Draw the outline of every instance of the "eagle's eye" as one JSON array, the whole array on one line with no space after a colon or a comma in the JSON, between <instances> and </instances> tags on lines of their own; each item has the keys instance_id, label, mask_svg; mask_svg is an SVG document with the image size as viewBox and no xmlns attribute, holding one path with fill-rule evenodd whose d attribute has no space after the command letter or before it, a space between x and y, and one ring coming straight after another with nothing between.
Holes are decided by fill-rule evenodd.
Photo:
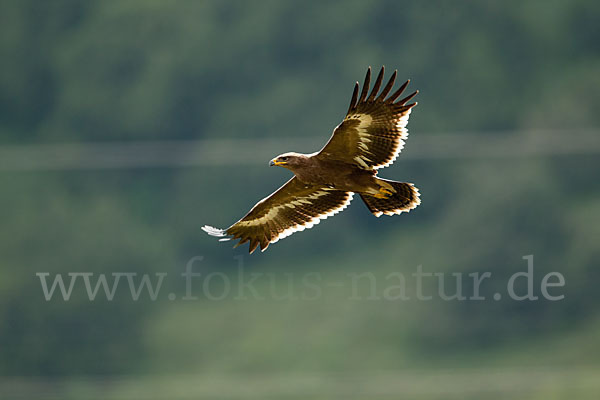
<instances>
[{"instance_id":1,"label":"eagle's eye","mask_svg":"<svg viewBox=\"0 0 600 400\"><path fill-rule=\"evenodd\" d=\"M280 160L283 161L287 161L288 159L288 157L286 156L282 157L280 157Z\"/></svg>"}]
</instances>

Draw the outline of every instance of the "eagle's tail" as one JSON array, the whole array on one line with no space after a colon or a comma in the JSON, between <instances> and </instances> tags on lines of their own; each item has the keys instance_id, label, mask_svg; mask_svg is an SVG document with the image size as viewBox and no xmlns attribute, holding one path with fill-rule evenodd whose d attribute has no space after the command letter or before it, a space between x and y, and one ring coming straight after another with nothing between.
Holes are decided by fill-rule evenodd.
<instances>
[{"instance_id":1,"label":"eagle's tail","mask_svg":"<svg viewBox=\"0 0 600 400\"><path fill-rule=\"evenodd\" d=\"M386 198L378 198L373 196L361 194L362 199L368 208L376 217L380 217L382 214L391 215L399 214L403 212L407 212L415 208L420 204L419 191L412 183L399 182L381 179L393 187L396 193L393 193Z\"/></svg>"}]
</instances>

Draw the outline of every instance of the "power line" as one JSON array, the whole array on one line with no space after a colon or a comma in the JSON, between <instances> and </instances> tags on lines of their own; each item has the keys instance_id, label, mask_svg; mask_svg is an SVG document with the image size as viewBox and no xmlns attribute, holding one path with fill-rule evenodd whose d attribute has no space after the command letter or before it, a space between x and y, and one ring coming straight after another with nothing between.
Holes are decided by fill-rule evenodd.
<instances>
[{"instance_id":1,"label":"power line","mask_svg":"<svg viewBox=\"0 0 600 400\"><path fill-rule=\"evenodd\" d=\"M309 152L321 148L325 141L324 137L306 137L308 138L218 139L164 141L110 142L13 145L0 146L0 171L57 170L153 168L171 168L213 166L248 166L265 164L273 156L289 150ZM409 138L409 151L405 151L401 156L403 160L509 158L588 155L600 153L600 136L598 130L580 131L517 131L486 133L413 134Z\"/></svg>"}]
</instances>

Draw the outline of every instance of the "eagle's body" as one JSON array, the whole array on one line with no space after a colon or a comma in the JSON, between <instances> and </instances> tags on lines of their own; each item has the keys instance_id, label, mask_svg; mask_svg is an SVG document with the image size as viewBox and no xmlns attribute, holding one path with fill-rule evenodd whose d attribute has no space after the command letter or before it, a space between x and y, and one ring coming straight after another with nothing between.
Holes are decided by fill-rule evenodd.
<instances>
[{"instance_id":1,"label":"eagle's body","mask_svg":"<svg viewBox=\"0 0 600 400\"><path fill-rule=\"evenodd\" d=\"M204 226L203 230L211 235L219 237L231 236L240 239L238 245L250 240L250 253L259 245L263 251L272 243L298 230L303 230L344 209L351 201L354 193L358 193L371 212L378 217L383 214L392 215L411 210L420 204L418 190L411 184L377 178L377 169L390 165L398 155L408 134L406 127L411 109L416 103L406 104L417 92L395 102L407 85L408 81L388 97L395 81L396 71L378 96L384 73L383 67L375 82L373 89L369 95L370 67L362 90L358 98L359 85L356 83L348 112L341 124L337 127L329 141L319 152L311 154L285 153L270 161L270 165L282 166L292 171L295 176L274 193L257 203L246 216L225 230Z\"/></svg>"},{"instance_id":2,"label":"eagle's body","mask_svg":"<svg viewBox=\"0 0 600 400\"><path fill-rule=\"evenodd\" d=\"M321 185L327 187L350 192L376 194L379 192L379 186L375 177L375 171L364 170L355 165L341 161L320 157L317 153L309 155L294 153L286 153L293 154L298 160L298 164L292 165L286 168L291 170L299 181L305 184Z\"/></svg>"}]
</instances>

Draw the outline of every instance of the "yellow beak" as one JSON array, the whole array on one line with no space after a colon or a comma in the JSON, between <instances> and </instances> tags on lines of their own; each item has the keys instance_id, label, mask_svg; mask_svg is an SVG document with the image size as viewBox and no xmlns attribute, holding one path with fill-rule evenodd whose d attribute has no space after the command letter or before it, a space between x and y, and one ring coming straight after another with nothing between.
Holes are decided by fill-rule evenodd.
<instances>
[{"instance_id":1,"label":"yellow beak","mask_svg":"<svg viewBox=\"0 0 600 400\"><path fill-rule=\"evenodd\" d=\"M287 164L288 163L281 161L276 160L278 159L272 159L269 163L270 166L279 166Z\"/></svg>"}]
</instances>

